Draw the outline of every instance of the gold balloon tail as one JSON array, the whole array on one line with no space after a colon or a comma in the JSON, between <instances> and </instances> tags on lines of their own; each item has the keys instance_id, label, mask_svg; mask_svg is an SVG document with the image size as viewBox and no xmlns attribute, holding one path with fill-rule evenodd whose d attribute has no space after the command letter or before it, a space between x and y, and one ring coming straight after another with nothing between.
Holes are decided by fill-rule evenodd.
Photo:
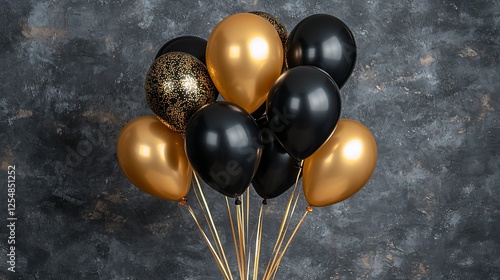
<instances>
[{"instance_id":1,"label":"gold balloon tail","mask_svg":"<svg viewBox=\"0 0 500 280\"><path fill-rule=\"evenodd\" d=\"M230 267L228 263L226 255L216 227L210 210L200 183L197 174L193 170L193 173L196 183L199 194L199 197L194 187L193 189L199 204L203 212L213 238L215 242L217 251L223 261L224 267L229 273L229 278L227 279L233 280L233 276L232 276ZM201 202L201 201L203 202L203 206ZM200 196L201 200L200 202Z\"/></svg>"},{"instance_id":2,"label":"gold balloon tail","mask_svg":"<svg viewBox=\"0 0 500 280\"><path fill-rule=\"evenodd\" d=\"M302 217L297 224L291 235L288 240L275 265L272 267L270 275L272 275L272 278L268 278L274 280L276 276L276 274L279 268L281 261L289 246L306 217L308 213L312 212L313 208L310 206L308 206L305 212Z\"/></svg>"},{"instance_id":3,"label":"gold balloon tail","mask_svg":"<svg viewBox=\"0 0 500 280\"><path fill-rule=\"evenodd\" d=\"M304 161L302 160L300 163L300 168L298 173L296 177L296 181L293 188L288 201L282 220L279 231L271 256L264 273L263 279L270 279L271 275L272 268L274 267L276 263L278 258L279 252L284 241L286 234L288 230L289 222L292 217L296 207L298 201L299 195L298 191L296 195L296 191L302 170Z\"/></svg>"},{"instance_id":4,"label":"gold balloon tail","mask_svg":"<svg viewBox=\"0 0 500 280\"><path fill-rule=\"evenodd\" d=\"M228 280L233 279L231 274L227 270L223 262L217 253L215 249L210 241L208 237L205 233L198 220L193 210L190 205L187 205L185 200L184 200L179 203L179 205L183 206L187 206L187 208L199 230L216 263L221 273L225 280Z\"/></svg>"}]
</instances>

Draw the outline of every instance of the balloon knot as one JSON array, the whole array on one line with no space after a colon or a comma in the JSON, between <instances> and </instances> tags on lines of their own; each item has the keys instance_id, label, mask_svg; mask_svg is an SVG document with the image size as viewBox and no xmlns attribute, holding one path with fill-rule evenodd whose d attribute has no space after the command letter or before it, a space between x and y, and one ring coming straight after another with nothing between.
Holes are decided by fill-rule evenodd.
<instances>
[{"instance_id":1,"label":"balloon knot","mask_svg":"<svg viewBox=\"0 0 500 280\"><path fill-rule=\"evenodd\" d=\"M295 167L298 168L302 168L303 166L304 160L298 160L297 162L296 160Z\"/></svg>"},{"instance_id":2,"label":"balloon knot","mask_svg":"<svg viewBox=\"0 0 500 280\"><path fill-rule=\"evenodd\" d=\"M313 207L311 206L307 206L306 209L308 212L313 212Z\"/></svg>"},{"instance_id":3,"label":"balloon knot","mask_svg":"<svg viewBox=\"0 0 500 280\"><path fill-rule=\"evenodd\" d=\"M235 205L241 205L241 200L238 198L240 197L236 198L235 203Z\"/></svg>"},{"instance_id":4,"label":"balloon knot","mask_svg":"<svg viewBox=\"0 0 500 280\"><path fill-rule=\"evenodd\" d=\"M185 206L187 204L188 200L187 198L182 198L180 202L177 204L180 206Z\"/></svg>"},{"instance_id":5,"label":"balloon knot","mask_svg":"<svg viewBox=\"0 0 500 280\"><path fill-rule=\"evenodd\" d=\"M262 203L263 205L267 205L268 204L267 199L263 199Z\"/></svg>"}]
</instances>

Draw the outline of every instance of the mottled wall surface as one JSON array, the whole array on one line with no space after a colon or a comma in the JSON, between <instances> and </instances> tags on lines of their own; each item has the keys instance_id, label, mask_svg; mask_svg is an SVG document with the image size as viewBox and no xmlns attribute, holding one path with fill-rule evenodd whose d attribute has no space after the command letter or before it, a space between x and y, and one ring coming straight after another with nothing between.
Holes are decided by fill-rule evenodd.
<instances>
[{"instance_id":1,"label":"mottled wall surface","mask_svg":"<svg viewBox=\"0 0 500 280\"><path fill-rule=\"evenodd\" d=\"M499 119L500 3L496 1L305 1L228 1L88 0L2 1L0 5L0 164L1 168L0 183L0 279L220 279L220 274L187 211L173 202L163 201L142 193L126 179L115 159L115 144L121 128L133 118L151 114L145 99L143 84L147 70L161 44L177 36L192 35L207 38L213 27L226 16L238 12L259 10L274 14L290 31L302 18L315 13L327 13L342 18L352 30L358 43L358 61L352 77L342 90L343 117L358 120L371 129L378 143L379 161L371 181L351 199L329 207L315 209L307 218L282 263L277 279L500 279L500 126ZM7 271L7 167L16 165L16 273ZM264 224L264 254L269 253L287 195L268 204ZM207 187L206 191L217 222L223 228L227 221L224 199ZM236 272L230 232L225 228L222 235ZM300 216L306 203L301 200L296 216ZM254 221L259 200L253 196Z\"/></svg>"}]
</instances>

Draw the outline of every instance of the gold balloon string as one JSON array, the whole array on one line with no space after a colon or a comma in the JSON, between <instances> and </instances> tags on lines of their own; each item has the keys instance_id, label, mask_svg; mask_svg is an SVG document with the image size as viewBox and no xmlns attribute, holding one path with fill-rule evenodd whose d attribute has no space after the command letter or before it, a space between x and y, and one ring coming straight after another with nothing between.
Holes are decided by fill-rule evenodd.
<instances>
[{"instance_id":1,"label":"gold balloon string","mask_svg":"<svg viewBox=\"0 0 500 280\"><path fill-rule=\"evenodd\" d=\"M248 279L249 264L248 264L247 260L249 260L248 255L248 251L246 247L247 234L246 217L246 210L248 206L249 205L245 206L246 202L245 203L245 198L243 195L243 199L239 201L241 204L236 207L240 209L240 228L241 226L240 242L242 250L242 254L243 258L242 259L243 270L244 276L240 279Z\"/></svg>"},{"instance_id":2,"label":"gold balloon string","mask_svg":"<svg viewBox=\"0 0 500 280\"><path fill-rule=\"evenodd\" d=\"M242 251L243 259L243 263L245 266L244 273L245 279L249 278L248 277L248 266L247 262L248 258L247 256L246 229L246 223L245 218L246 218L244 205L242 204L240 207L241 213L240 211L241 231L241 242L243 250Z\"/></svg>"},{"instance_id":3,"label":"gold balloon string","mask_svg":"<svg viewBox=\"0 0 500 280\"><path fill-rule=\"evenodd\" d=\"M297 206L300 195L301 192L296 192L293 205L292 209L290 213L290 215L288 219L290 221L292 218L294 214L296 207ZM298 179L295 184L297 185Z\"/></svg>"},{"instance_id":4,"label":"gold balloon string","mask_svg":"<svg viewBox=\"0 0 500 280\"><path fill-rule=\"evenodd\" d=\"M257 234L255 244L255 255L254 259L253 276L253 280L257 280L259 267L259 263L261 246L262 231L263 213L263 205L265 204L261 204L260 207L259 216L257 224Z\"/></svg>"},{"instance_id":5,"label":"gold balloon string","mask_svg":"<svg viewBox=\"0 0 500 280\"><path fill-rule=\"evenodd\" d=\"M277 264L278 260L277 258L278 256L286 236L291 222L300 196L300 192L297 192L291 196L294 196L293 200L294 202L292 208L286 221L286 224L281 236L280 239L279 243L275 252L274 253L273 261L271 265L271 267L272 267L280 264Z\"/></svg>"},{"instance_id":6,"label":"gold balloon string","mask_svg":"<svg viewBox=\"0 0 500 280\"><path fill-rule=\"evenodd\" d=\"M198 220L193 210L190 205L187 205L187 208L198 228L210 251L216 262L219 269L225 280L227 280L232 279L232 278L231 274L227 271L221 259L218 255L209 239L205 233Z\"/></svg>"},{"instance_id":7,"label":"gold balloon string","mask_svg":"<svg viewBox=\"0 0 500 280\"><path fill-rule=\"evenodd\" d=\"M210 220L204 207L199 196L197 191L195 187L193 187L193 191L194 193L199 206L203 214L205 220L207 224L212 237L212 240L216 241L216 237L214 232L211 226L210 225ZM222 255L220 250L218 246L216 246L217 251L220 257ZM194 185L194 181L192 184Z\"/></svg>"},{"instance_id":8,"label":"gold balloon string","mask_svg":"<svg viewBox=\"0 0 500 280\"><path fill-rule=\"evenodd\" d=\"M239 252L237 239L236 234L235 226L234 224L230 206L229 203L228 197L225 197L226 201L226 204L229 218L231 230L233 238L234 247L237 260L238 270L240 274L240 276L243 274L242 269L241 260Z\"/></svg>"},{"instance_id":9,"label":"gold balloon string","mask_svg":"<svg viewBox=\"0 0 500 280\"><path fill-rule=\"evenodd\" d=\"M218 245L216 236L210 222L211 216L207 215L207 211L202 203L202 199L199 198L201 194L204 198L204 194L198 182L197 187L197 188L193 188L193 191L197 200L199 206L203 214L209 230L211 234L213 242L215 242L217 251L219 257L223 255L222 254L219 246ZM230 272L230 269L228 265L226 265L226 269ZM200 192L199 196L196 189L198 188Z\"/></svg>"},{"instance_id":10,"label":"gold balloon string","mask_svg":"<svg viewBox=\"0 0 500 280\"><path fill-rule=\"evenodd\" d=\"M198 190L202 199L204 207L200 207L205 210L207 214L209 222L208 221L209 229L211 226L211 232L213 229L214 238L216 242L215 242L217 249L223 260L226 268L229 272L231 271L227 259L225 252L216 227L207 202L200 184L197 174L193 170L193 174L195 178L197 184ZM230 279L233 279L232 275L230 274Z\"/></svg>"},{"instance_id":11,"label":"gold balloon string","mask_svg":"<svg viewBox=\"0 0 500 280\"><path fill-rule=\"evenodd\" d=\"M246 193L246 226L245 231L246 229L246 234L245 247L251 239L249 239L249 232L250 226L249 228L250 212L250 188L247 188ZM247 271L246 279L249 279L250 268L251 254L250 248L247 248L247 255L246 257L248 261L247 262L247 266L246 273Z\"/></svg>"},{"instance_id":12,"label":"gold balloon string","mask_svg":"<svg viewBox=\"0 0 500 280\"><path fill-rule=\"evenodd\" d=\"M302 170L303 164L303 159L300 163L300 168L298 173L296 177L296 181L293 188L288 201L282 220L279 231L278 236L276 241L269 261L265 270L263 279L270 279L265 277L270 277L269 273L271 272L271 268L275 266L278 257L278 253L280 250L285 238L286 234L288 230L289 220L292 217L298 201L299 194L297 191L297 196L295 196L296 191ZM290 211L291 206L293 211ZM292 206L292 202L294 202L293 207Z\"/></svg>"},{"instance_id":13,"label":"gold balloon string","mask_svg":"<svg viewBox=\"0 0 500 280\"><path fill-rule=\"evenodd\" d=\"M276 264L275 265L272 269L271 275L273 275L271 279L275 279L278 268L285 253L296 234L296 233L300 227L307 215L309 213L313 211L313 208L310 206L308 206L305 212L302 217L297 224L281 253Z\"/></svg>"},{"instance_id":14,"label":"gold balloon string","mask_svg":"<svg viewBox=\"0 0 500 280\"><path fill-rule=\"evenodd\" d=\"M245 204L245 200L241 200L241 205L239 206L240 212L241 231L242 235L241 233L242 242L243 246L242 245L244 255L245 257L245 264L246 262L247 257L246 242L246 232L247 234L246 227L246 221Z\"/></svg>"},{"instance_id":15,"label":"gold balloon string","mask_svg":"<svg viewBox=\"0 0 500 280\"><path fill-rule=\"evenodd\" d=\"M291 205L294 195L296 187L296 185L293 189L288 201L287 205L280 227L277 239L276 241L264 274L264 280L270 272L271 267L273 267L273 266L276 261L277 255L282 243L284 239L284 232L286 232L287 224L287 220Z\"/></svg>"},{"instance_id":16,"label":"gold balloon string","mask_svg":"<svg viewBox=\"0 0 500 280\"><path fill-rule=\"evenodd\" d=\"M246 240L250 241L249 236L249 229L250 211L250 188L247 188L246 193L246 202L247 200L246 207Z\"/></svg>"},{"instance_id":17,"label":"gold balloon string","mask_svg":"<svg viewBox=\"0 0 500 280\"><path fill-rule=\"evenodd\" d=\"M240 278L243 279L247 279L245 278L246 272L246 254L244 236L244 217L242 209L242 205L236 205L237 226L238 232L239 250L241 265L241 271Z\"/></svg>"},{"instance_id":18,"label":"gold balloon string","mask_svg":"<svg viewBox=\"0 0 500 280\"><path fill-rule=\"evenodd\" d=\"M297 192L295 198L294 204L291 212L290 215L289 219L291 219L292 218L294 213L300 196L300 192ZM300 165L299 171L297 175L295 183L295 187L297 187L299 179L303 169L304 160L301 160Z\"/></svg>"},{"instance_id":19,"label":"gold balloon string","mask_svg":"<svg viewBox=\"0 0 500 280\"><path fill-rule=\"evenodd\" d=\"M244 200L240 200L238 197L239 203L235 205L236 209L237 218L238 240L238 242L240 250L240 254L242 269L242 275L240 275L240 279L247 279L245 278L246 272L246 256L245 243L244 239L245 237L245 233L244 226L245 228L244 219L245 215L244 214Z\"/></svg>"},{"instance_id":20,"label":"gold balloon string","mask_svg":"<svg viewBox=\"0 0 500 280\"><path fill-rule=\"evenodd\" d=\"M251 249L249 248L247 248L248 252L247 264L246 271L246 278L244 279L249 280L250 278L249 279L250 274L250 269L251 259L250 257L251 253Z\"/></svg>"}]
</instances>

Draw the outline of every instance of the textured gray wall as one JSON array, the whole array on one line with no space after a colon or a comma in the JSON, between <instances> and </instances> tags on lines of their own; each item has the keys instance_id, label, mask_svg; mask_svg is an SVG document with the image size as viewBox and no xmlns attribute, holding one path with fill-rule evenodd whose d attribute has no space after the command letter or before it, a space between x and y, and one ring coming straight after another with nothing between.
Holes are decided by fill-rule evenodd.
<instances>
[{"instance_id":1,"label":"textured gray wall","mask_svg":"<svg viewBox=\"0 0 500 280\"><path fill-rule=\"evenodd\" d=\"M191 35L207 38L212 28L225 17L236 12L259 10L268 12L279 18L289 30L304 17L316 13L327 13L342 18L352 29L359 47L356 69L342 91L343 117L360 121L372 130L378 143L379 161L371 182L351 199L333 206L316 209L306 220L283 261L277 279L500 279L500 129L499 118L500 2L492 0L466 1L283 1L228 1L84 0L1 1L0 22L0 158L1 171L0 206L0 279L220 279L220 274L185 209L142 193L127 181L115 158L115 144L121 128L133 118L151 114L145 99L143 87L146 72L160 46L176 36ZM16 273L7 272L7 166L16 164L16 231ZM265 254L271 245L286 197L270 201L266 213L263 241ZM207 193L218 223L222 228L226 221L223 198L207 187ZM229 231L225 230L226 251L233 252ZM297 216L302 213L305 203L301 200Z\"/></svg>"}]
</instances>

